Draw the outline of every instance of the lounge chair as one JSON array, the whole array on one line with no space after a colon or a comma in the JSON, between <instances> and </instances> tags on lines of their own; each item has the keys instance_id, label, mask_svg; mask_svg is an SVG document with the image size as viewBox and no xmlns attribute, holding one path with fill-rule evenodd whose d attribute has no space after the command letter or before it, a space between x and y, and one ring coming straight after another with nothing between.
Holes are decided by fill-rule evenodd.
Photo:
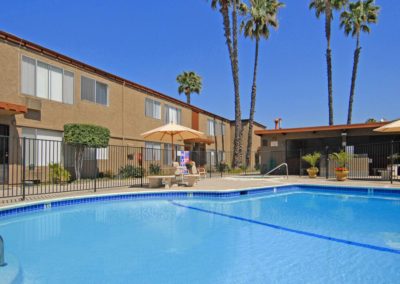
<instances>
[{"instance_id":1,"label":"lounge chair","mask_svg":"<svg viewBox=\"0 0 400 284\"><path fill-rule=\"evenodd\" d=\"M198 174L200 175L200 179L202 177L205 179L207 175L206 169L203 167L199 167L198 172Z\"/></svg>"}]
</instances>

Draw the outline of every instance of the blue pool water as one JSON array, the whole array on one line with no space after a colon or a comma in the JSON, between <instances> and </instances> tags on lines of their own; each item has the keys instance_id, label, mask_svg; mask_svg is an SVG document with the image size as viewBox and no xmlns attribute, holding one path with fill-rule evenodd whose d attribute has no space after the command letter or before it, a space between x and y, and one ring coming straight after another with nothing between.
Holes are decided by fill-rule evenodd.
<instances>
[{"instance_id":1,"label":"blue pool water","mask_svg":"<svg viewBox=\"0 0 400 284\"><path fill-rule=\"evenodd\" d=\"M6 241L6 256L16 257L22 267L22 283L300 283L400 283L400 195L387 195L382 197L359 194L330 192L314 189L310 190L294 187L269 193L228 198L167 198L163 199L110 201L67 206L9 216L0 218L0 233Z\"/></svg>"}]
</instances>

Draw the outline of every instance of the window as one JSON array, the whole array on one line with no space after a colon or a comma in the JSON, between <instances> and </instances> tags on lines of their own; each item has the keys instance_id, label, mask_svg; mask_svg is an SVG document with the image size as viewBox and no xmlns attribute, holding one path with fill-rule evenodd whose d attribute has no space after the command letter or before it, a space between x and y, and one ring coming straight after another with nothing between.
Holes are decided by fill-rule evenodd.
<instances>
[{"instance_id":1,"label":"window","mask_svg":"<svg viewBox=\"0 0 400 284\"><path fill-rule=\"evenodd\" d=\"M149 99L146 98L145 103L145 114L148 118L149 117L157 119L161 119L161 106L160 102Z\"/></svg>"},{"instance_id":2,"label":"window","mask_svg":"<svg viewBox=\"0 0 400 284\"><path fill-rule=\"evenodd\" d=\"M224 137L225 133L225 125L222 121L221 124L221 135L223 135Z\"/></svg>"},{"instance_id":3,"label":"window","mask_svg":"<svg viewBox=\"0 0 400 284\"><path fill-rule=\"evenodd\" d=\"M161 159L161 144L159 143L146 142L145 145L145 160L148 161L160 161Z\"/></svg>"},{"instance_id":4,"label":"window","mask_svg":"<svg viewBox=\"0 0 400 284\"><path fill-rule=\"evenodd\" d=\"M62 69L34 59L22 55L21 72L21 92L24 94L66 103L71 104L73 103L74 89L74 73Z\"/></svg>"},{"instance_id":5,"label":"window","mask_svg":"<svg viewBox=\"0 0 400 284\"><path fill-rule=\"evenodd\" d=\"M25 94L34 96L35 94L35 78L36 62L34 59L27 57L23 56L22 58L21 75L21 92Z\"/></svg>"},{"instance_id":6,"label":"window","mask_svg":"<svg viewBox=\"0 0 400 284\"><path fill-rule=\"evenodd\" d=\"M64 71L64 75L63 80L64 80L63 89L63 102L70 104L73 104L74 88L74 75L73 73L68 71Z\"/></svg>"},{"instance_id":7,"label":"window","mask_svg":"<svg viewBox=\"0 0 400 284\"><path fill-rule=\"evenodd\" d=\"M92 148L85 148L84 151L83 159L88 161L103 160L108 160L109 154L109 148L107 147L105 148L96 148L98 149ZM95 152L96 154L96 160L95 157Z\"/></svg>"},{"instance_id":8,"label":"window","mask_svg":"<svg viewBox=\"0 0 400 284\"><path fill-rule=\"evenodd\" d=\"M214 120L208 119L207 132L208 136L215 136L215 124Z\"/></svg>"},{"instance_id":9,"label":"window","mask_svg":"<svg viewBox=\"0 0 400 284\"><path fill-rule=\"evenodd\" d=\"M108 104L108 87L106 84L102 83L90 78L84 77L86 76L81 76L81 99L84 100L103 105L107 106Z\"/></svg>"},{"instance_id":10,"label":"window","mask_svg":"<svg viewBox=\"0 0 400 284\"><path fill-rule=\"evenodd\" d=\"M22 137L27 138L25 141L25 161L26 165L31 166L46 166L52 163L61 163L62 139L63 136L61 132L38 129L30 128L22 128Z\"/></svg>"},{"instance_id":11,"label":"window","mask_svg":"<svg viewBox=\"0 0 400 284\"><path fill-rule=\"evenodd\" d=\"M164 120L165 123L168 123L181 124L181 109L176 108L168 105L165 105Z\"/></svg>"},{"instance_id":12,"label":"window","mask_svg":"<svg viewBox=\"0 0 400 284\"><path fill-rule=\"evenodd\" d=\"M176 161L177 154L179 150L183 150L183 147L179 145L174 145L174 154L175 158L173 160L172 153L172 145L170 144L164 144L164 153L163 157L164 161L164 165L167 165L172 166L173 161Z\"/></svg>"}]
</instances>

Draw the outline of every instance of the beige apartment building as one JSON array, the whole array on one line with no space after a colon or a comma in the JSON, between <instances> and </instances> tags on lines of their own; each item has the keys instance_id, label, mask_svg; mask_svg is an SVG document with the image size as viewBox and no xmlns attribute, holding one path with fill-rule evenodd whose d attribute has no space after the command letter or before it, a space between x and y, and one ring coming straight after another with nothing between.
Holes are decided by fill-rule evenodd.
<instances>
[{"instance_id":1,"label":"beige apartment building","mask_svg":"<svg viewBox=\"0 0 400 284\"><path fill-rule=\"evenodd\" d=\"M195 140L177 141L178 148L198 152L214 152L220 160L227 159L226 154L232 152L234 127L231 120L186 103L141 85L89 65L5 32L0 31L0 135L8 136L12 139L24 137L47 140L62 141L64 125L68 123L80 123L100 125L109 129L111 133L110 144L159 149L170 149L172 145L162 144L157 141L144 141L139 134L170 122L177 123L205 133L205 137ZM254 135L252 148L255 153L261 147L261 140L259 136ZM266 129L262 124L255 123L255 130ZM243 149L246 149L246 136L244 134ZM7 148L1 154L7 156Z\"/></svg>"}]
</instances>

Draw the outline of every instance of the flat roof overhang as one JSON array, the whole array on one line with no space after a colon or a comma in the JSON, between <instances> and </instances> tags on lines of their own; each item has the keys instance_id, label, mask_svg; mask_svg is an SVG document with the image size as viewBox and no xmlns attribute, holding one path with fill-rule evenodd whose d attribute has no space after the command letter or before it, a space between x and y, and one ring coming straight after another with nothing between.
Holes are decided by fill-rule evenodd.
<instances>
[{"instance_id":1,"label":"flat roof overhang","mask_svg":"<svg viewBox=\"0 0 400 284\"><path fill-rule=\"evenodd\" d=\"M9 115L22 114L27 113L27 108L26 106L10 103L4 102L0 102L0 115Z\"/></svg>"},{"instance_id":2,"label":"flat roof overhang","mask_svg":"<svg viewBox=\"0 0 400 284\"><path fill-rule=\"evenodd\" d=\"M204 143L208 145L210 145L214 143L215 142L211 139L207 138L193 138L191 139L185 139L184 142L187 143Z\"/></svg>"},{"instance_id":3,"label":"flat roof overhang","mask_svg":"<svg viewBox=\"0 0 400 284\"><path fill-rule=\"evenodd\" d=\"M298 133L314 132L331 131L342 131L362 129L374 129L380 127L389 123L390 122L378 122L374 123L367 123L357 124L343 125L321 126L310 127L294 128L279 129L263 130L258 130L254 131L255 134L260 136L267 135L279 134Z\"/></svg>"}]
</instances>

